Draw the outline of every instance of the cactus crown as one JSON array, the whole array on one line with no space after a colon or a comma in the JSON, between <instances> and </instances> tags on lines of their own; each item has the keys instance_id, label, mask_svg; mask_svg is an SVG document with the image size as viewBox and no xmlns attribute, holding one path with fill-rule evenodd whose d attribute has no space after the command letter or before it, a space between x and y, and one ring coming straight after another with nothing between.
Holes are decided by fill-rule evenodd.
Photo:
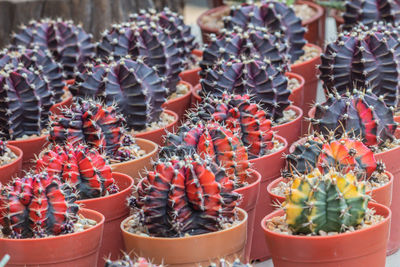
<instances>
[{"instance_id":1,"label":"cactus crown","mask_svg":"<svg viewBox=\"0 0 400 267\"><path fill-rule=\"evenodd\" d=\"M328 232L343 232L362 223L364 218L369 200L369 196L365 192L365 183L357 181L356 175L351 172L344 174L333 169L325 174L321 174L317 168L313 172L305 176L301 176L295 177L290 189L286 193L286 201L284 205L286 216L286 222L295 234L317 234L321 231Z\"/></svg>"},{"instance_id":2,"label":"cactus crown","mask_svg":"<svg viewBox=\"0 0 400 267\"><path fill-rule=\"evenodd\" d=\"M86 33L80 25L76 25L71 21L64 21L60 19L52 20L47 18L39 21L32 20L26 25L21 26L20 32L13 35L12 42L13 45L24 46L28 48L32 48L38 46L42 49L49 49L56 60L62 64L66 78L74 78L74 74L78 71L81 65L95 55L95 48L92 42L92 35Z\"/></svg>"},{"instance_id":3,"label":"cactus crown","mask_svg":"<svg viewBox=\"0 0 400 267\"><path fill-rule=\"evenodd\" d=\"M77 219L76 215L79 209L78 205L74 203L76 198L68 184L61 184L55 179L53 179L44 172L37 174L27 174L24 178L15 178L9 186L0 186L0 223L3 233L11 238L20 238L43 237L50 235L56 235L74 232L72 223Z\"/></svg>"},{"instance_id":4,"label":"cactus crown","mask_svg":"<svg viewBox=\"0 0 400 267\"><path fill-rule=\"evenodd\" d=\"M242 28L253 27L263 27L267 28L269 32L277 33L281 35L281 38L289 43L289 49L288 53L290 54L292 63L305 53L302 49L306 42L304 38L305 30L302 26L301 19L296 16L293 9L285 4L286 3L271 0L263 2L260 7L254 4L243 4L239 6L235 6L231 8L230 15L224 18L224 24L226 29L232 29L235 25Z\"/></svg>"},{"instance_id":5,"label":"cactus crown","mask_svg":"<svg viewBox=\"0 0 400 267\"><path fill-rule=\"evenodd\" d=\"M400 85L398 78L400 75L400 36L397 29L389 25L377 24L370 28L363 26L356 26L349 32L340 33L337 40L327 45L325 53L321 55L322 64L319 67L321 73L320 77L323 81L324 88L327 94L335 92L343 94L351 88L370 88L373 93L384 98L385 103L389 106L397 107Z\"/></svg>"}]
</instances>

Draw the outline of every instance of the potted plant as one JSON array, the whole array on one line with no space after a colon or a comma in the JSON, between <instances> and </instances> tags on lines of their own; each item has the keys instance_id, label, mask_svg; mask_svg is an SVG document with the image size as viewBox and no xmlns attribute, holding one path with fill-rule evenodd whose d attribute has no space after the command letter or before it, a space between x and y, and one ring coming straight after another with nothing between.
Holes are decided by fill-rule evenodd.
<instances>
[{"instance_id":1,"label":"potted plant","mask_svg":"<svg viewBox=\"0 0 400 267\"><path fill-rule=\"evenodd\" d=\"M5 141L0 140L0 183L7 184L12 177L19 175L22 167L22 163L23 153L18 147L12 146Z\"/></svg>"},{"instance_id":2,"label":"potted plant","mask_svg":"<svg viewBox=\"0 0 400 267\"><path fill-rule=\"evenodd\" d=\"M321 174L318 169L306 176L295 176L292 184L286 195L286 200L283 206L283 210L276 211L266 216L261 222L267 243L272 255L274 266L324 266L328 263L338 266L353 266L358 265L376 267L385 266L386 251L391 215L390 209L385 206L370 202L363 181L357 181L357 174L352 172L345 174L331 166L329 173Z\"/></svg>"},{"instance_id":3,"label":"potted plant","mask_svg":"<svg viewBox=\"0 0 400 267\"><path fill-rule=\"evenodd\" d=\"M246 237L247 213L243 210L236 207L241 196L234 192L234 183L225 172L223 168L206 159L202 159L198 154L184 157L174 156L155 163L154 168L137 186L135 194L130 201L134 213L120 224L127 253L133 252L144 257L153 259L156 264L164 263L168 265L193 266L199 264L205 264L223 257L230 261L234 256L244 260Z\"/></svg>"},{"instance_id":4,"label":"potted plant","mask_svg":"<svg viewBox=\"0 0 400 267\"><path fill-rule=\"evenodd\" d=\"M86 209L79 209L79 205L75 203L76 198L68 184L62 184L56 179L50 178L46 172L36 174L28 174L22 178L16 178L8 185L0 186L0 222L2 230L0 236L0 254L9 254L11 258L9 264L15 266L40 265L65 266L87 266L96 264L103 232L104 216L97 212Z\"/></svg>"}]
</instances>

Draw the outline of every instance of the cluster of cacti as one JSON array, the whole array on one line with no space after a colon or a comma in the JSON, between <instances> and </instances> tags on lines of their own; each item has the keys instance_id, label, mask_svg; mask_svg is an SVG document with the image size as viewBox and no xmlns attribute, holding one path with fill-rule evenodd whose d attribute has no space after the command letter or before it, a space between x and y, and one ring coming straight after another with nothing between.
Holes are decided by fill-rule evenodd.
<instances>
[{"instance_id":1,"label":"cluster of cacti","mask_svg":"<svg viewBox=\"0 0 400 267\"><path fill-rule=\"evenodd\" d=\"M14 179L10 185L5 186L0 186L0 223L3 234L11 238L20 238L43 237L50 235L56 235L70 233L74 231L73 222L77 219L76 217L79 207L75 202L76 198L68 184L62 184L57 181L44 172L37 174L28 174L24 177Z\"/></svg>"},{"instance_id":2,"label":"cluster of cacti","mask_svg":"<svg viewBox=\"0 0 400 267\"><path fill-rule=\"evenodd\" d=\"M28 48L33 48L38 46L42 49L49 49L56 61L62 64L66 78L74 78L79 71L82 64L95 56L95 47L93 43L91 34L87 34L80 25L76 25L71 21L64 21L60 19L55 20L47 19L43 19L39 21L31 21L26 25L21 26L20 32L13 35L12 44L16 46L24 46Z\"/></svg>"},{"instance_id":3,"label":"cluster of cacti","mask_svg":"<svg viewBox=\"0 0 400 267\"><path fill-rule=\"evenodd\" d=\"M261 157L269 153L274 147L274 133L271 127L271 120L269 120L266 111L261 108L255 101L251 100L251 96L246 94L242 96L238 95L223 94L222 98L210 97L206 97L200 105L190 113L187 116L189 121L196 123L200 120L204 122L213 121L225 126L241 139L245 147L248 148L249 159Z\"/></svg>"},{"instance_id":4,"label":"cluster of cacti","mask_svg":"<svg viewBox=\"0 0 400 267\"><path fill-rule=\"evenodd\" d=\"M231 263L226 261L225 259L220 259L218 263L214 263L214 262L209 265L209 267L250 267L253 265L247 264L242 263L239 259L237 259Z\"/></svg>"},{"instance_id":5,"label":"cluster of cacti","mask_svg":"<svg viewBox=\"0 0 400 267\"><path fill-rule=\"evenodd\" d=\"M63 73L62 66L54 61L51 52L48 50L42 50L38 45L29 49L22 47L11 48L0 51L0 69L6 69L23 67L32 72L38 71L42 79L52 93L52 99L54 103L62 102L62 97L65 93L63 89L65 85L63 78Z\"/></svg>"},{"instance_id":6,"label":"cluster of cacti","mask_svg":"<svg viewBox=\"0 0 400 267\"><path fill-rule=\"evenodd\" d=\"M162 265L158 266L160 265L153 264L144 258L140 257L134 260L131 260L129 256L125 254L123 258L124 259L116 260L117 261L106 260L105 267L161 267Z\"/></svg>"},{"instance_id":7,"label":"cluster of cacti","mask_svg":"<svg viewBox=\"0 0 400 267\"><path fill-rule=\"evenodd\" d=\"M286 217L286 222L294 234L309 234L319 234L320 231L329 232L343 232L362 223L364 218L369 200L369 196L365 192L365 184L358 181L356 176L351 172L346 174L332 170L326 174L322 174L316 169L311 173L306 176L296 176L290 188L286 194L286 199L284 206Z\"/></svg>"},{"instance_id":8,"label":"cluster of cacti","mask_svg":"<svg viewBox=\"0 0 400 267\"><path fill-rule=\"evenodd\" d=\"M98 65L88 64L86 67L86 71L77 76L75 84L69 88L72 94L79 97L101 98L108 106L116 104L117 111L123 115L129 130L144 130L150 123L159 121L161 113L163 112L162 105L166 100L167 90L163 85L163 81L157 74L155 70L145 64L140 60L134 61L124 58L109 64L103 63Z\"/></svg>"},{"instance_id":9,"label":"cluster of cacti","mask_svg":"<svg viewBox=\"0 0 400 267\"><path fill-rule=\"evenodd\" d=\"M291 57L292 62L296 61L301 56L304 54L303 47L307 42L304 38L305 30L302 26L301 19L296 16L293 9L282 2L272 0L268 1L262 2L260 6L253 4L243 4L239 6L232 6L229 16L224 17L224 27L227 29L232 29L236 26L245 29L251 27L258 27L267 28L269 32L278 33L281 39L287 41L289 45L289 50L288 52Z\"/></svg>"},{"instance_id":10,"label":"cluster of cacti","mask_svg":"<svg viewBox=\"0 0 400 267\"><path fill-rule=\"evenodd\" d=\"M152 236L165 237L170 237L201 234L221 230L224 223L234 222L236 215L235 208L241 196L233 192L234 184L223 169L207 159L202 159L197 155L192 156L167 158L154 164L154 170L149 172L145 178L141 180L137 186L137 199L130 202L136 204L135 208L140 209L137 213L139 224L143 226L146 233Z\"/></svg>"},{"instance_id":11,"label":"cluster of cacti","mask_svg":"<svg viewBox=\"0 0 400 267\"><path fill-rule=\"evenodd\" d=\"M104 156L100 154L97 150L91 149L87 146L82 144L67 144L62 146L56 145L52 146L41 152L36 162L36 172L39 173L45 171L50 178L59 179L63 183L68 183L72 188L74 193L76 193L79 199L84 199L100 197L108 194L112 194L118 192L118 188L113 179L111 167L107 164Z\"/></svg>"},{"instance_id":12,"label":"cluster of cacti","mask_svg":"<svg viewBox=\"0 0 400 267\"><path fill-rule=\"evenodd\" d=\"M327 94L334 93L344 94L348 90L352 88L368 88L376 95L382 97L387 105L396 107L398 102L400 87L398 80L400 73L400 36L397 29L389 25L375 24L373 27L369 28L362 25L354 26L351 31L339 33L337 40L327 45L325 52L321 56L322 64L318 67L321 73L320 78L323 82L324 88Z\"/></svg>"},{"instance_id":13,"label":"cluster of cacti","mask_svg":"<svg viewBox=\"0 0 400 267\"><path fill-rule=\"evenodd\" d=\"M379 98L368 90L367 92L356 91L348 92L344 95L335 94L329 94L327 101L321 104L316 104L315 115L310 119L314 129L324 135L329 135L333 132L335 136L339 138L345 133L351 136L360 137L366 146L382 146L387 142L391 142L394 138L394 133L398 124L394 121L393 114L393 108L385 105L382 94Z\"/></svg>"},{"instance_id":14,"label":"cluster of cacti","mask_svg":"<svg viewBox=\"0 0 400 267\"><path fill-rule=\"evenodd\" d=\"M112 105L106 106L95 100L89 99L77 98L74 102L71 107L63 109L61 114L51 116L50 131L49 140L59 144L69 143L73 145L85 142L89 147L97 149L101 153L105 153L110 158L115 160L124 161L134 159L135 155L131 152L130 147L135 145L134 140L131 136L125 133L124 124L124 118L117 112L117 108Z\"/></svg>"},{"instance_id":15,"label":"cluster of cacti","mask_svg":"<svg viewBox=\"0 0 400 267\"><path fill-rule=\"evenodd\" d=\"M212 69L207 69L201 72L202 79L200 80L202 87L201 93L204 97L210 94L221 98L223 94L240 94L238 95L250 94L254 96L254 100L261 105L262 108L266 110L268 117L275 121L283 116L283 111L290 105L289 96L291 92L288 88L288 80L280 68L276 68L271 65L268 59L259 60L255 59L234 59L217 63Z\"/></svg>"}]
</instances>

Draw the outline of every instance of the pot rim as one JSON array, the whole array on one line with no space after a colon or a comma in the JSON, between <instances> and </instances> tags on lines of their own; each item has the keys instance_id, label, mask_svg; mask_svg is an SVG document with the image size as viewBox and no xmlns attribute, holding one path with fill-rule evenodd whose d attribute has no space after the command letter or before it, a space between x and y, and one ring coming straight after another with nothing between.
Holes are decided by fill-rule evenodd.
<instances>
[{"instance_id":1,"label":"pot rim","mask_svg":"<svg viewBox=\"0 0 400 267\"><path fill-rule=\"evenodd\" d=\"M226 5L222 5L217 7L209 9L201 14L197 19L196 22L200 29L204 29L205 31L212 32L217 31L217 32L221 29L205 26L205 24L203 22L203 17L207 16L218 11L223 11L226 9L230 9L230 7Z\"/></svg>"},{"instance_id":2,"label":"pot rim","mask_svg":"<svg viewBox=\"0 0 400 267\"><path fill-rule=\"evenodd\" d=\"M253 187L257 185L257 184L261 182L262 177L260 173L254 169L250 168L249 169L250 175L253 175L257 178L253 182L247 185L233 190L235 192L241 194L241 192L249 188L249 187Z\"/></svg>"},{"instance_id":3,"label":"pot rim","mask_svg":"<svg viewBox=\"0 0 400 267\"><path fill-rule=\"evenodd\" d=\"M8 144L15 145L13 144L24 143L28 143L38 141L44 139L48 139L49 135L50 134L42 134L42 135L35 137L30 137L22 139L16 140L7 140Z\"/></svg>"},{"instance_id":4,"label":"pot rim","mask_svg":"<svg viewBox=\"0 0 400 267\"><path fill-rule=\"evenodd\" d=\"M192 88L193 86L189 83L185 81L181 80L178 84L182 84L186 86L188 88L188 92L183 95L179 97L168 100L162 105L164 106L169 104L173 104L180 101L185 98L186 98L190 96L192 92Z\"/></svg>"},{"instance_id":5,"label":"pot rim","mask_svg":"<svg viewBox=\"0 0 400 267\"><path fill-rule=\"evenodd\" d=\"M1 166L0 165L0 169L3 169L8 167L16 163L17 161L22 160L23 156L23 151L19 148L13 145L7 144L7 146L15 155L16 153L17 158L13 160L13 161Z\"/></svg>"},{"instance_id":6,"label":"pot rim","mask_svg":"<svg viewBox=\"0 0 400 267\"><path fill-rule=\"evenodd\" d=\"M280 124L272 126L272 130L276 130L280 128L280 127L287 126L287 125L296 123L297 121L302 119L303 115L303 110L297 106L296 106L292 104L285 109L286 110L294 110L297 116L292 120L289 121L282 124Z\"/></svg>"},{"instance_id":7,"label":"pot rim","mask_svg":"<svg viewBox=\"0 0 400 267\"><path fill-rule=\"evenodd\" d=\"M156 129L148 131L137 133L136 133L132 135L136 138L140 138L146 136L146 135L155 133L161 131L165 131L167 128L172 127L177 123L179 119L178 115L174 112L168 109L165 109L164 107L163 111L169 115L174 117L174 120L169 124L161 128Z\"/></svg>"},{"instance_id":8,"label":"pot rim","mask_svg":"<svg viewBox=\"0 0 400 267\"><path fill-rule=\"evenodd\" d=\"M304 77L296 73L295 73L288 71L289 72L285 72L285 76L289 78L293 78L300 82L300 85L294 89L293 88L292 93L295 91L296 91L302 88L303 86L304 88L305 81Z\"/></svg>"},{"instance_id":9,"label":"pot rim","mask_svg":"<svg viewBox=\"0 0 400 267\"><path fill-rule=\"evenodd\" d=\"M323 16L324 12L324 10L322 7L315 3L307 1L299 0L301 1L298 1L294 4L304 4L310 7L316 11L316 14L312 17L311 18L304 21L302 19L302 26L306 26L306 25L318 20L319 19Z\"/></svg>"},{"instance_id":10,"label":"pot rim","mask_svg":"<svg viewBox=\"0 0 400 267\"><path fill-rule=\"evenodd\" d=\"M283 147L276 151L270 154L265 155L260 157L249 160L250 163L253 163L258 160L264 159L268 157L274 156L278 154L280 154L287 149L288 145L287 139L277 134L276 135L275 133L274 138L277 138L279 142L284 144Z\"/></svg>"},{"instance_id":11,"label":"pot rim","mask_svg":"<svg viewBox=\"0 0 400 267\"><path fill-rule=\"evenodd\" d=\"M322 53L322 48L315 44L309 43L308 43L304 45L310 47L312 47L318 49L319 52L318 55L312 58L302 62L291 64L290 63L290 68L296 67L300 68L313 62L319 59Z\"/></svg>"},{"instance_id":12,"label":"pot rim","mask_svg":"<svg viewBox=\"0 0 400 267\"><path fill-rule=\"evenodd\" d=\"M132 233L128 232L124 227L125 223L131 218L133 217L133 215L129 216L122 221L120 225L120 228L123 233L129 235L137 237L135 238L146 239L150 239L156 241L173 241L185 239L187 240L194 239L201 237L210 237L229 231L231 231L242 226L243 224L247 223L248 219L248 215L246 211L238 207L236 207L236 209L239 215L239 217L242 217L241 221L235 225L227 229L219 230L219 231L202 234L182 237L159 237L145 236Z\"/></svg>"}]
</instances>

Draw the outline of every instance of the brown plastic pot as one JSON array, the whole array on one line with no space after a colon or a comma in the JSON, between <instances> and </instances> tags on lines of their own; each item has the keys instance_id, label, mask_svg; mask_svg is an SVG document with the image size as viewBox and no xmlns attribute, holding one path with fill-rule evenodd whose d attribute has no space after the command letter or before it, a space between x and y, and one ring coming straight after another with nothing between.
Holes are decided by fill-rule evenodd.
<instances>
[{"instance_id":1,"label":"brown plastic pot","mask_svg":"<svg viewBox=\"0 0 400 267\"><path fill-rule=\"evenodd\" d=\"M187 110L190 108L191 100L192 85L189 83L184 81L180 81L180 83L185 85L188 89L188 92L184 95L174 99L168 100L168 101L164 103L162 107L168 110L170 110L174 112L178 115L178 118L179 122L184 119L184 115L185 115Z\"/></svg>"},{"instance_id":2,"label":"brown plastic pot","mask_svg":"<svg viewBox=\"0 0 400 267\"><path fill-rule=\"evenodd\" d=\"M247 180L248 184L247 186L237 189L234 191L242 195L242 200L239 207L246 211L248 215L247 232L247 239L245 251L245 261L248 262L250 261L250 254L253 234L254 230L255 220L255 210L257 201L258 201L260 189L261 175L257 171L250 169L250 175Z\"/></svg>"},{"instance_id":3,"label":"brown plastic pot","mask_svg":"<svg viewBox=\"0 0 400 267\"><path fill-rule=\"evenodd\" d=\"M260 195L256 205L256 209L255 222L250 257L251 260L264 260L270 258L270 254L267 248L263 235L263 231L259 224L263 217L273 211L270 198L266 191L267 185L277 178L281 176L281 170L285 165L283 154L287 152L288 146L286 139L280 136L276 135L277 140L285 146L271 154L255 159L249 160L253 168L261 174Z\"/></svg>"},{"instance_id":4,"label":"brown plastic pot","mask_svg":"<svg viewBox=\"0 0 400 267\"><path fill-rule=\"evenodd\" d=\"M135 141L141 149L145 150L146 154L140 158L124 162L112 164L111 165L113 172L117 172L125 174L131 177L135 180L144 175L146 169L148 170L152 168L152 161L158 160L158 145L151 141L144 139L139 138L135 138Z\"/></svg>"},{"instance_id":5,"label":"brown plastic pot","mask_svg":"<svg viewBox=\"0 0 400 267\"><path fill-rule=\"evenodd\" d=\"M184 81L192 85L192 86L196 86L199 82L200 78L199 75L199 71L202 69L199 67L197 67L192 69L182 71L179 75L179 76L183 82ZM194 49L192 52L193 55L199 58L202 58L203 54L202 50Z\"/></svg>"},{"instance_id":6,"label":"brown plastic pot","mask_svg":"<svg viewBox=\"0 0 400 267\"><path fill-rule=\"evenodd\" d=\"M199 235L176 238L165 238L151 237L133 234L125 230L124 226L131 217L129 217L121 223L121 229L125 244L126 252L146 258L150 259L154 264L163 264L170 266L190 267L202 265L208 266L210 262L216 261L223 257L228 261L232 261L238 258L243 262L245 249L247 225L247 213L243 210L238 208L240 223L239 223L228 229L210 233Z\"/></svg>"},{"instance_id":7,"label":"brown plastic pot","mask_svg":"<svg viewBox=\"0 0 400 267\"><path fill-rule=\"evenodd\" d=\"M21 174L23 154L22 150L15 146L9 145L6 146L18 157L15 160L9 163L2 166L0 166L0 184L7 184L13 177L18 176Z\"/></svg>"},{"instance_id":8,"label":"brown plastic pot","mask_svg":"<svg viewBox=\"0 0 400 267\"><path fill-rule=\"evenodd\" d=\"M175 131L177 127L178 121L178 116L175 112L168 110L164 109L164 112L171 116L175 118L173 122L162 128L149 131L145 132L137 133L135 137L149 140L155 143L160 146L164 146L164 141L163 136L165 135L166 131L171 132Z\"/></svg>"},{"instance_id":9,"label":"brown plastic pot","mask_svg":"<svg viewBox=\"0 0 400 267\"><path fill-rule=\"evenodd\" d=\"M301 136L302 130L302 124L303 112L300 108L293 105L292 105L287 108L289 110L294 110L296 114L296 118L291 121L278 125L272 127L272 130L276 131L279 135L285 138L289 145L297 140Z\"/></svg>"},{"instance_id":10,"label":"brown plastic pot","mask_svg":"<svg viewBox=\"0 0 400 267\"><path fill-rule=\"evenodd\" d=\"M382 205L371 202L368 206L376 210L376 214L382 215L385 219L376 225L363 229L352 232L329 236L301 236L282 234L267 229L266 222L271 218L284 215L284 210L279 210L275 211L265 217L261 222L264 232L266 241L271 252L273 263L275 267L350 267L358 266L367 267L384 267L386 258L386 249L391 217L391 213L390 209Z\"/></svg>"},{"instance_id":11,"label":"brown plastic pot","mask_svg":"<svg viewBox=\"0 0 400 267\"><path fill-rule=\"evenodd\" d=\"M7 265L9 267L22 267L26 266L35 267L39 266L64 267L92 267L97 266L97 259L98 259L104 224L104 216L98 212L87 209L81 209L80 214L89 219L95 220L98 224L86 230L81 232L51 237L35 239L10 239L0 238L0 255L10 254L10 260Z\"/></svg>"},{"instance_id":12,"label":"brown plastic pot","mask_svg":"<svg viewBox=\"0 0 400 267\"><path fill-rule=\"evenodd\" d=\"M134 182L132 178L125 174L113 172L113 177L117 186L119 187L120 191L114 194L98 198L81 200L76 202L82 205L82 207L100 212L105 218L103 236L98 259L98 267L105 265L104 257L109 257L116 260L122 256L121 252L123 249L123 241L119 226L125 217L129 215L129 208L127 204L127 198L131 195Z\"/></svg>"},{"instance_id":13,"label":"brown plastic pot","mask_svg":"<svg viewBox=\"0 0 400 267\"><path fill-rule=\"evenodd\" d=\"M307 20L303 21L302 20L302 25L307 28L307 31L304 36L306 40L310 43L316 44L322 47L323 46L325 45L325 9L317 4L312 2L306 1L296 1L296 4L304 4L308 6L313 9L316 13L313 17Z\"/></svg>"},{"instance_id":14,"label":"brown plastic pot","mask_svg":"<svg viewBox=\"0 0 400 267\"><path fill-rule=\"evenodd\" d=\"M292 101L292 104L298 107L302 107L303 106L304 96L304 86L305 82L304 78L300 75L294 73L288 72L286 72L285 75L290 79L295 79L300 82L298 83L300 84L297 88L293 89L289 97L289 100Z\"/></svg>"},{"instance_id":15,"label":"brown plastic pot","mask_svg":"<svg viewBox=\"0 0 400 267\"><path fill-rule=\"evenodd\" d=\"M34 164L33 160L35 159L35 155L40 153L40 151L44 148L45 148L48 143L47 139L49 135L41 135L43 136L29 138L18 140L14 140L8 141L8 144L17 147L22 150L23 154L22 161L22 168L23 170L27 170L34 166Z\"/></svg>"}]
</instances>

